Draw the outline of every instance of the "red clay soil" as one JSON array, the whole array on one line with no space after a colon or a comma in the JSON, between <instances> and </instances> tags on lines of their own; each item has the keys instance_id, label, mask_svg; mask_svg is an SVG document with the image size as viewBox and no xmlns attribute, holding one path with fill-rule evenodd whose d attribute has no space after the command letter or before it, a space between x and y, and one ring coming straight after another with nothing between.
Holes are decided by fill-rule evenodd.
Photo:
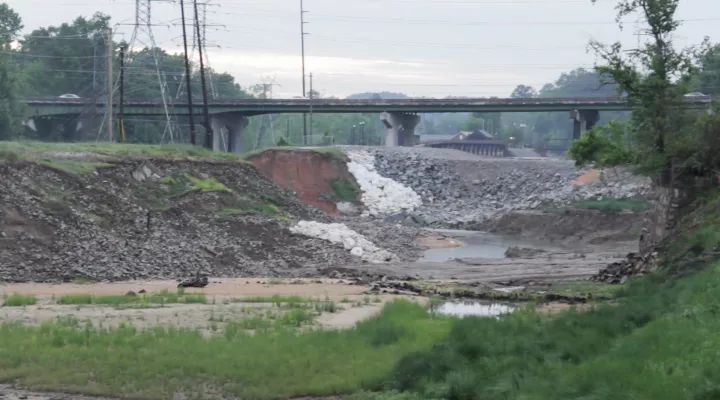
<instances>
[{"instance_id":1,"label":"red clay soil","mask_svg":"<svg viewBox=\"0 0 720 400\"><path fill-rule=\"evenodd\" d=\"M336 180L349 180L354 182L354 178L349 172L344 162L311 150L282 150L270 149L249 159L259 171L278 185L284 188L295 191L301 200L320 209L330 215L339 215L330 183Z\"/></svg>"}]
</instances>

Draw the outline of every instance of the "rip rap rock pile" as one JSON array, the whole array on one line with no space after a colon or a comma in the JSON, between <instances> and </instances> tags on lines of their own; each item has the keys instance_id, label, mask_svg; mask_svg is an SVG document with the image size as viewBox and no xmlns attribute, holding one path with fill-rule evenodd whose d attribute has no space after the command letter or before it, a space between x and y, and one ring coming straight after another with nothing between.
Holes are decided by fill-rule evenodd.
<instances>
[{"instance_id":1,"label":"rip rap rock pile","mask_svg":"<svg viewBox=\"0 0 720 400\"><path fill-rule=\"evenodd\" d=\"M354 176L362 191L362 201L367 209L365 215L379 216L378 215L413 211L422 205L422 199L414 190L392 179L381 176L375 169L375 160L373 155L363 151L347 151L348 156L351 160L348 164L348 170Z\"/></svg>"},{"instance_id":2,"label":"rip rap rock pile","mask_svg":"<svg viewBox=\"0 0 720 400\"><path fill-rule=\"evenodd\" d=\"M354 256L359 257L364 261L372 263L385 263L398 261L397 256L386 250L380 248L371 242L364 236L348 228L346 225L337 223L326 224L313 221L300 221L295 227L289 228L292 233L325 240L335 244L341 245Z\"/></svg>"}]
</instances>

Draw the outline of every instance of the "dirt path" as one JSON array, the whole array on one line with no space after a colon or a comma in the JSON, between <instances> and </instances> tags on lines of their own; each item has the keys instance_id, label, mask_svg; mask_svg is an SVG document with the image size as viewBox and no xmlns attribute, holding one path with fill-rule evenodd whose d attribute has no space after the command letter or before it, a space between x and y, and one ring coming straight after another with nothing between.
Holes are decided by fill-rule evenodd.
<instances>
[{"instance_id":1,"label":"dirt path","mask_svg":"<svg viewBox=\"0 0 720 400\"><path fill-rule=\"evenodd\" d=\"M73 394L64 394L52 392L33 392L20 389L15 389L9 385L4 385L0 384L0 399L5 400L114 400L114 399L103 397L91 397Z\"/></svg>"},{"instance_id":2,"label":"dirt path","mask_svg":"<svg viewBox=\"0 0 720 400\"><path fill-rule=\"evenodd\" d=\"M365 289L361 287L342 284L339 280L327 279L269 279L247 278L211 278L208 287L201 289L187 289L187 293L205 293L209 298L242 297L267 296L271 295L312 297L325 296L336 298L360 293ZM137 292L144 290L150 293L155 293L165 290L172 292L177 290L177 281L137 281L125 282L78 284L40 284L36 283L0 284L0 295L16 293L39 296L58 296L70 294L119 295L125 294L129 291Z\"/></svg>"}]
</instances>

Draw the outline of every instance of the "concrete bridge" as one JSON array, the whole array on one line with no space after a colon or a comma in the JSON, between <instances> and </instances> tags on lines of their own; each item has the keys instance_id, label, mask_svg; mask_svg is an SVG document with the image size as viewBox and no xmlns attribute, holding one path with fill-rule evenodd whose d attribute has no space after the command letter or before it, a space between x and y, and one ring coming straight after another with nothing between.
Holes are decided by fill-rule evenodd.
<instances>
[{"instance_id":1,"label":"concrete bridge","mask_svg":"<svg viewBox=\"0 0 720 400\"><path fill-rule=\"evenodd\" d=\"M453 98L449 99L352 100L344 99L248 99L212 101L209 106L213 131L227 130L231 143L235 144L233 149L222 149L218 134L214 141L214 150L219 151L226 150L238 153L243 153L241 136L248 123L247 117L265 114L292 113L380 113L380 118L387 129L386 146L411 146L416 144L415 129L420 120L419 113L473 112L568 112L574 126L574 137L578 138L597 123L600 111L615 111L630 110L631 106L625 100L617 98L558 98L502 99ZM106 107L104 103L91 104L85 99L51 98L38 98L25 100L30 112L27 125L34 126L33 120L37 118L70 115L79 115L91 109L100 114L104 113ZM128 99L124 104L125 116L165 116L165 109L161 99ZM680 106L699 109L706 108L710 102L710 97L689 98ZM169 109L170 115L189 116L187 104L175 103ZM193 107L192 114L203 115L202 105L198 104Z\"/></svg>"}]
</instances>

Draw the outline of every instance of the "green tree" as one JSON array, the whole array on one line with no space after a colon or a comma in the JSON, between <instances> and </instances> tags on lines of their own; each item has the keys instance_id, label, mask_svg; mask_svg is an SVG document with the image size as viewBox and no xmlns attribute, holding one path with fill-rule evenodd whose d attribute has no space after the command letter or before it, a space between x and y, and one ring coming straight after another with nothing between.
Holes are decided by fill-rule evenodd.
<instances>
[{"instance_id":1,"label":"green tree","mask_svg":"<svg viewBox=\"0 0 720 400\"><path fill-rule=\"evenodd\" d=\"M681 23L674 18L680 0L621 0L616 8L618 21L631 14L641 13L648 25L644 32L651 39L646 45L634 50L624 50L619 42L609 45L592 40L590 45L605 64L596 68L600 74L611 77L618 86L618 90L626 94L628 102L633 106L631 120L639 170L657 177L664 183L668 183L679 173L687 158L692 157L693 137L689 132L693 118L682 106L683 96L688 90L688 79L680 79L689 76L694 72L689 50L677 50L673 43L673 35Z\"/></svg>"},{"instance_id":2,"label":"green tree","mask_svg":"<svg viewBox=\"0 0 720 400\"><path fill-rule=\"evenodd\" d=\"M21 40L17 58L24 71L22 85L24 96L57 96L68 93L94 99L106 89L101 80L106 70L106 54L110 17L97 12L90 19L80 16L70 23L36 29Z\"/></svg>"},{"instance_id":3,"label":"green tree","mask_svg":"<svg viewBox=\"0 0 720 400\"><path fill-rule=\"evenodd\" d=\"M579 139L574 141L568 152L575 162L576 166L580 167L590 165L597 167L608 167L631 163L634 159L631 125L624 121L611 121L603 126L596 126L589 132Z\"/></svg>"},{"instance_id":4,"label":"green tree","mask_svg":"<svg viewBox=\"0 0 720 400\"><path fill-rule=\"evenodd\" d=\"M23 108L18 100L18 83L16 77L17 70L13 64L10 56L11 46L18 36L19 31L23 28L22 21L19 15L4 2L0 6L0 47L3 51L0 55L0 139L5 140L10 139L18 135L22 132L22 126Z\"/></svg>"},{"instance_id":5,"label":"green tree","mask_svg":"<svg viewBox=\"0 0 720 400\"><path fill-rule=\"evenodd\" d=\"M518 85L514 90L511 95L510 97L513 98L532 98L537 96L537 91L536 93L535 89L530 86L522 85Z\"/></svg>"},{"instance_id":6,"label":"green tree","mask_svg":"<svg viewBox=\"0 0 720 400\"><path fill-rule=\"evenodd\" d=\"M720 94L720 44L708 45L698 56L698 70L692 76L692 90L704 94L716 96Z\"/></svg>"}]
</instances>

